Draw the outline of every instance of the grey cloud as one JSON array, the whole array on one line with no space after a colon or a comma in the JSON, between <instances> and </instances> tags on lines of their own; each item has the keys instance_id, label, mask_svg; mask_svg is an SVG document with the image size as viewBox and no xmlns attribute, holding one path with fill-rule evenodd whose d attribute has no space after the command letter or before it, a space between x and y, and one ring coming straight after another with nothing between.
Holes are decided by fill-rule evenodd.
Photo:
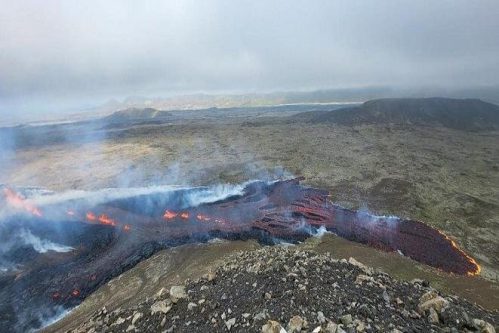
<instances>
[{"instance_id":1,"label":"grey cloud","mask_svg":"<svg viewBox=\"0 0 499 333\"><path fill-rule=\"evenodd\" d=\"M0 15L0 97L4 105L0 110L1 116L11 109L29 110L35 108L44 111L43 101L56 108L129 95L162 95L199 91L263 91L382 85L409 87L431 85L462 87L499 84L499 24L497 18L499 4L496 0L394 1L289 1L232 1L214 0L192 1L80 1L16 1L2 1Z\"/></svg>"}]
</instances>

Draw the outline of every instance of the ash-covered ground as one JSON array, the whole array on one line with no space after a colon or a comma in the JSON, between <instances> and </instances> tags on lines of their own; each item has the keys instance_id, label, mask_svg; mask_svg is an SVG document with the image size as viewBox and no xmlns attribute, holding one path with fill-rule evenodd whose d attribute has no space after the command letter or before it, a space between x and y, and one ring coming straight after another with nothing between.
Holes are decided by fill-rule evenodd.
<instances>
[{"instance_id":1,"label":"ash-covered ground","mask_svg":"<svg viewBox=\"0 0 499 333\"><path fill-rule=\"evenodd\" d=\"M276 246L235 254L216 270L194 281L187 281L185 285L172 286L169 290L162 289L154 296L135 306L109 311L104 307L90 319L71 332L265 332L333 332L494 332L499 319L499 313L487 311L455 296L445 295L431 287L428 281L416 279L410 282L397 281L385 273L369 268L353 258L337 260L326 254L319 255L315 252L298 250L292 247Z\"/></svg>"}]
</instances>

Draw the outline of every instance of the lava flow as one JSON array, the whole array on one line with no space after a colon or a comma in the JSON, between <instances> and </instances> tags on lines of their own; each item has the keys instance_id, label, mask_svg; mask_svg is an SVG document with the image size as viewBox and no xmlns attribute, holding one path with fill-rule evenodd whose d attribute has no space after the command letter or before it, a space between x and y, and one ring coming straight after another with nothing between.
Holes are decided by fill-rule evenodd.
<instances>
[{"instance_id":1,"label":"lava flow","mask_svg":"<svg viewBox=\"0 0 499 333\"><path fill-rule=\"evenodd\" d=\"M35 216L42 217L42 212L34 205L22 197L22 196L11 189L6 187L3 190L7 202L12 208L23 210Z\"/></svg>"},{"instance_id":2,"label":"lava flow","mask_svg":"<svg viewBox=\"0 0 499 333\"><path fill-rule=\"evenodd\" d=\"M4 287L0 291L0 299L8 301L0 302L0 314L13 309L32 313L24 314L35 316L37 309L49 305L70 307L75 305L111 278L122 273L161 249L194 242L204 242L215 237L230 239L255 239L263 243L272 244L280 240L295 242L309 238L318 228L324 228L343 238L386 251L398 251L415 260L446 272L464 275L475 275L480 273L480 267L475 260L457 247L456 243L440 231L421 222L393 217L377 216L344 208L330 202L328 192L299 185L299 179L269 183L257 181L249 184L238 195L228 195L221 200L185 206L196 189L180 190L164 195L160 193L134 196L105 202L95 206L80 205L76 202L43 207L46 214L42 215L39 209L11 190L4 189L7 204L30 214L4 221L6 225L16 229L20 226L42 230L44 235L59 236L61 242L78 250L59 256L51 255L47 260L24 263L29 266L23 273L3 282ZM0 316L0 326L9 328L12 322ZM49 256L41 253L40 257Z\"/></svg>"}]
</instances>

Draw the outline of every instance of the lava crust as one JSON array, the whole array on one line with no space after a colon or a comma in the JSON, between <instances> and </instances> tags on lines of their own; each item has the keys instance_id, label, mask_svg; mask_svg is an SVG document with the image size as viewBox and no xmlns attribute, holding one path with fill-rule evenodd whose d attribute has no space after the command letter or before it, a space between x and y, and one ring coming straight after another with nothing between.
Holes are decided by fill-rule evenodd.
<instances>
[{"instance_id":1,"label":"lava crust","mask_svg":"<svg viewBox=\"0 0 499 333\"><path fill-rule=\"evenodd\" d=\"M186 205L185 197L197 189L180 190L166 196L160 193L140 195L93 205L69 201L48 206L36 207L23 201L21 196L10 193L6 201L27 212L9 217L3 224L9 230L24 228L41 237L73 247L70 253L34 253L30 248L21 248L10 254L14 262L21 263L17 270L0 275L0 326L9 331L20 331L39 326L44 318L54 315L58 309L74 307L100 286L161 249L194 242L204 242L216 237L228 239L256 239L262 243L272 244L280 240L295 242L304 240L323 228L346 239L387 251L398 251L415 260L447 272L458 274L478 274L480 269L477 263L457 247L454 242L438 230L418 221L373 215L363 212L346 209L330 202L328 192L299 185L300 178L269 183L259 181L248 184L240 194L227 197L222 200L192 206Z\"/></svg>"}]
</instances>

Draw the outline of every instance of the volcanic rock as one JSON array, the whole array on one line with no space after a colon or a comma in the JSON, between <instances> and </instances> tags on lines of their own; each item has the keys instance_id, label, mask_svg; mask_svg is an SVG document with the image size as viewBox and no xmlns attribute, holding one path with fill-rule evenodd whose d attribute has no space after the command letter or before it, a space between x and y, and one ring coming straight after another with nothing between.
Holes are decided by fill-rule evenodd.
<instances>
[{"instance_id":1,"label":"volcanic rock","mask_svg":"<svg viewBox=\"0 0 499 333\"><path fill-rule=\"evenodd\" d=\"M183 298L165 314L160 312L152 314L151 308L159 300L151 299L129 309L109 313L109 323L116 323L118 318L132 318L138 312L145 314L143 318L134 323L134 331L163 332L166 321L177 332L224 332L230 328L230 332L287 332L279 323L288 323L289 332L300 332L316 330L320 326L320 332L435 332L485 331L490 332L499 319L498 312L489 312L457 297L442 295L430 287L396 280L383 273L373 271L372 279L383 284L383 288L376 283L355 284L357 277L365 272L360 268L345 261L333 260L329 255L281 247L265 247L259 250L244 252L226 259L216 271L216 282L207 289L202 288L207 283L205 279L187 282L183 291L188 290L190 300L204 300L205 311L197 311L195 316L186 310L188 302ZM106 315L98 312L78 330L87 332L91 329L113 333L126 331L129 321L116 325L107 325L103 319ZM296 268L298 281L290 278L281 280L297 267L303 267L307 274L306 283L301 271ZM387 292L394 301L398 298L403 302L384 303L383 292ZM247 268L257 263L261 263L258 272L247 273ZM261 295L265 292L272 292L272 299L266 299ZM305 293L297 286L301 283L308 285ZM422 317L418 314L419 308L424 308ZM318 309L327 310L327 317L322 313ZM255 281L260 289L256 291L253 285ZM98 321L102 321L102 326L96 327Z\"/></svg>"},{"instance_id":2,"label":"volcanic rock","mask_svg":"<svg viewBox=\"0 0 499 333\"><path fill-rule=\"evenodd\" d=\"M346 326L352 323L352 316L349 314L345 315L340 317L340 322L344 325Z\"/></svg>"},{"instance_id":3,"label":"volcanic rock","mask_svg":"<svg viewBox=\"0 0 499 333\"><path fill-rule=\"evenodd\" d=\"M185 290L185 286L172 286L170 289L170 297L173 303L177 303L179 299L187 298L187 295Z\"/></svg>"},{"instance_id":4,"label":"volcanic rock","mask_svg":"<svg viewBox=\"0 0 499 333\"><path fill-rule=\"evenodd\" d=\"M289 333L297 333L301 331L304 324L304 321L300 316L296 315L290 319L288 324L287 329Z\"/></svg>"},{"instance_id":5,"label":"volcanic rock","mask_svg":"<svg viewBox=\"0 0 499 333\"><path fill-rule=\"evenodd\" d=\"M164 314L168 313L169 310L170 312L171 307L167 302L166 300L161 300L163 301L158 301L151 306L151 314L153 315L158 312L164 313Z\"/></svg>"},{"instance_id":6,"label":"volcanic rock","mask_svg":"<svg viewBox=\"0 0 499 333\"><path fill-rule=\"evenodd\" d=\"M317 316L317 321L322 324L322 323L326 322L326 319L323 312L322 311L318 311Z\"/></svg>"},{"instance_id":7,"label":"volcanic rock","mask_svg":"<svg viewBox=\"0 0 499 333\"><path fill-rule=\"evenodd\" d=\"M439 322L439 319L438 314L435 310L434 308L430 308L429 311L428 319L430 323L435 324Z\"/></svg>"},{"instance_id":8,"label":"volcanic rock","mask_svg":"<svg viewBox=\"0 0 499 333\"><path fill-rule=\"evenodd\" d=\"M418 308L419 312L422 313L430 309L431 308L438 312L439 313L450 304L447 300L440 296L436 296L436 297L430 299L426 301L422 302L419 303Z\"/></svg>"},{"instance_id":9,"label":"volcanic rock","mask_svg":"<svg viewBox=\"0 0 499 333\"><path fill-rule=\"evenodd\" d=\"M232 326L234 326L236 322L236 318L232 318L228 320L225 323L226 326L229 331L231 330Z\"/></svg>"},{"instance_id":10,"label":"volcanic rock","mask_svg":"<svg viewBox=\"0 0 499 333\"><path fill-rule=\"evenodd\" d=\"M275 321L269 320L266 324L262 326L261 332L264 333L286 333L286 330L282 328L279 322Z\"/></svg>"}]
</instances>

